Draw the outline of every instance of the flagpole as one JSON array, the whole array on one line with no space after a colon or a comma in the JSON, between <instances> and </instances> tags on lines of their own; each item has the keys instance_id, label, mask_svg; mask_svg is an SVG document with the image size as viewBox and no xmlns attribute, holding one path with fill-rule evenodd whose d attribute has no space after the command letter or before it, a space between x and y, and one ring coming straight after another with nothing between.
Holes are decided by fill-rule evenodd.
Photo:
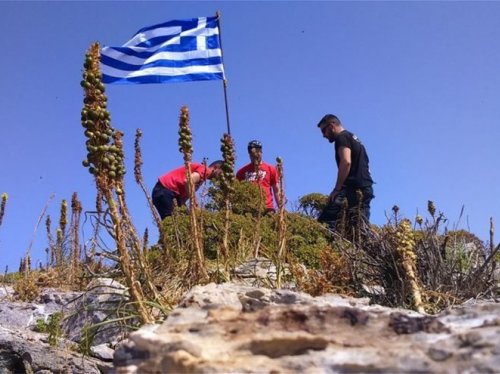
<instances>
[{"instance_id":1,"label":"flagpole","mask_svg":"<svg viewBox=\"0 0 500 374\"><path fill-rule=\"evenodd\" d=\"M224 73L223 86L224 91L225 109L226 117L227 131L228 135L231 135L229 116L228 102L227 93L227 80L225 79L225 75ZM220 23L220 19L221 15L220 11L217 11L216 14L219 31L218 38L219 36L219 42L221 50L221 56L222 64L224 67L223 60L223 53L222 40Z\"/></svg>"}]
</instances>

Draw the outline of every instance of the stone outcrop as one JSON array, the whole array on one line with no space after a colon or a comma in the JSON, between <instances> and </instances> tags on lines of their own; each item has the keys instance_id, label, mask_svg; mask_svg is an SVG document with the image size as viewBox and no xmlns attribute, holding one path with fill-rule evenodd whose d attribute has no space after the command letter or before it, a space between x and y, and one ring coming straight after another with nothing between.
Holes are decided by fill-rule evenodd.
<instances>
[{"instance_id":1,"label":"stone outcrop","mask_svg":"<svg viewBox=\"0 0 500 374\"><path fill-rule=\"evenodd\" d=\"M81 293L44 289L36 302L31 303L15 301L13 297L14 293L11 287L2 287L0 293L0 370L1 374L16 373L59 373L66 372L87 374L100 373L109 369L111 365L107 362L89 357L85 357L77 352L73 343L60 338L58 346L54 347L48 344L48 334L37 333L35 329L38 320L48 323L49 316L57 312L69 312L67 307L80 297Z\"/></svg>"},{"instance_id":2,"label":"stone outcrop","mask_svg":"<svg viewBox=\"0 0 500 374\"><path fill-rule=\"evenodd\" d=\"M15 301L12 288L0 287L0 373L117 373L301 373L384 372L497 373L500 366L500 304L492 300L470 301L433 316L420 314L412 311L371 305L369 298L349 298L333 295L314 297L300 292L253 287L261 266L257 262L241 269L238 283L214 284L193 287L163 323L145 326L121 342L124 332L118 325L100 323L116 316L128 299L126 288L109 279L101 279L91 283L86 293L66 292L45 288L34 304ZM62 327L66 332L55 347L48 345L48 335L36 332L37 319L48 322L50 314L61 311L65 317ZM91 357L77 353L76 345L82 338L82 328L90 323L101 325L90 348Z\"/></svg>"},{"instance_id":3,"label":"stone outcrop","mask_svg":"<svg viewBox=\"0 0 500 374\"><path fill-rule=\"evenodd\" d=\"M84 292L71 292L48 288L43 289L37 299L32 303L16 301L12 287L6 286L0 287L0 373L58 373L62 372L81 373L99 373L110 369L116 343L124 338L128 332L121 322L106 322L120 320L120 316L129 313L127 309L128 295L124 286L112 279L100 278L92 281ZM49 344L48 333L37 333L37 325L49 324L50 316L60 312L61 318L61 330L55 346ZM88 338L89 355L80 354L78 345L84 338ZM131 324L133 320L126 321Z\"/></svg>"},{"instance_id":4,"label":"stone outcrop","mask_svg":"<svg viewBox=\"0 0 500 374\"><path fill-rule=\"evenodd\" d=\"M131 335L116 351L114 358L115 373L224 373L326 373L349 372L436 372L445 373L468 372L495 373L500 367L500 304L493 302L471 302L447 310L436 316L429 316L406 310L398 310L370 304L368 299L345 298L333 295L314 298L305 294L284 290L272 290L232 284L211 285L193 287L163 324L146 326Z\"/></svg>"},{"instance_id":5,"label":"stone outcrop","mask_svg":"<svg viewBox=\"0 0 500 374\"><path fill-rule=\"evenodd\" d=\"M70 349L55 348L50 346L43 335L30 332L22 332L18 330L10 330L4 327L0 326L0 372L3 374L16 373L63 373L65 372L79 374L97 374L110 369L110 365L99 360L83 356Z\"/></svg>"}]
</instances>

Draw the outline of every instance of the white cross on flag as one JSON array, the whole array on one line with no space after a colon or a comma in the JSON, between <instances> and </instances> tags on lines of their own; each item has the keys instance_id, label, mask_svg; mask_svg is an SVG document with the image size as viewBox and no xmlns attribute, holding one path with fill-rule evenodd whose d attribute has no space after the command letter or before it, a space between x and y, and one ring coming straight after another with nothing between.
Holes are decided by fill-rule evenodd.
<instances>
[{"instance_id":1,"label":"white cross on flag","mask_svg":"<svg viewBox=\"0 0 500 374\"><path fill-rule=\"evenodd\" d=\"M102 82L109 84L130 84L163 83L191 81L224 79L224 73L219 36L218 17L200 17L187 20L176 20L141 29L130 40L120 47L103 47L101 53Z\"/></svg>"}]
</instances>

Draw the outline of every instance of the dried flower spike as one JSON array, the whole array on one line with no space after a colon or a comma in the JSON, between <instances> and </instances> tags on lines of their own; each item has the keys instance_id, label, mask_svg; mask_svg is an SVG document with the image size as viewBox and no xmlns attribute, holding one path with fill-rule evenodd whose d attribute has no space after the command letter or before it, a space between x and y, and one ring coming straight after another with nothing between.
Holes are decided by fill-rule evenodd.
<instances>
[{"instance_id":1,"label":"dried flower spike","mask_svg":"<svg viewBox=\"0 0 500 374\"><path fill-rule=\"evenodd\" d=\"M181 107L181 112L179 120L179 132L178 130L179 138L179 150L184 156L184 161L189 162L192 160L192 155L193 151L192 144L192 135L189 122L189 109L185 106Z\"/></svg>"},{"instance_id":2,"label":"dried flower spike","mask_svg":"<svg viewBox=\"0 0 500 374\"><path fill-rule=\"evenodd\" d=\"M7 193L2 193L1 197L0 210L0 225L2 224L3 218L5 211L6 204L8 199L8 197Z\"/></svg>"},{"instance_id":3,"label":"dried flower spike","mask_svg":"<svg viewBox=\"0 0 500 374\"><path fill-rule=\"evenodd\" d=\"M229 134L224 134L221 140L221 150L224 162L222 166L221 183L221 189L226 197L230 195L234 192L233 182L234 184L234 171L235 153L234 144L233 140Z\"/></svg>"},{"instance_id":4,"label":"dried flower spike","mask_svg":"<svg viewBox=\"0 0 500 374\"><path fill-rule=\"evenodd\" d=\"M84 101L84 107L81 113L82 126L85 128L84 133L87 138L86 144L87 150L87 158L82 162L83 166L88 168L89 172L95 176L97 184L100 188L105 189L109 187L117 187L117 184L121 184L125 170L123 163L123 150L116 131L111 126L109 111L107 109L107 99L105 93L105 87L101 79L102 75L99 68L100 54L99 43L94 43L87 52L84 67L83 79L80 84L83 87L85 96Z\"/></svg>"},{"instance_id":5,"label":"dried flower spike","mask_svg":"<svg viewBox=\"0 0 500 374\"><path fill-rule=\"evenodd\" d=\"M430 200L428 202L428 211L432 217L434 217L436 212L435 205L434 207L434 202Z\"/></svg>"}]
</instances>

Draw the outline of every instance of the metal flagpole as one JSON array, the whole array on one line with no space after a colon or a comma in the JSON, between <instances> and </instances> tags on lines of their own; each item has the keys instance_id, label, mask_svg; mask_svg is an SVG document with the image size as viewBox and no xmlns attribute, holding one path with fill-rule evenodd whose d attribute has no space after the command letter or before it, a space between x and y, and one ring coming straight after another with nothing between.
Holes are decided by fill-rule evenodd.
<instances>
[{"instance_id":1,"label":"metal flagpole","mask_svg":"<svg viewBox=\"0 0 500 374\"><path fill-rule=\"evenodd\" d=\"M224 93L225 105L226 119L227 127L227 131L228 135L231 135L230 127L229 114L228 106L227 91L227 81L224 77L223 82ZM217 11L216 14L218 27L219 29L219 42L221 50L221 56L222 64L224 67L223 58L222 38L221 34L220 19L221 15L220 11ZM224 76L225 78L225 73Z\"/></svg>"}]
</instances>

